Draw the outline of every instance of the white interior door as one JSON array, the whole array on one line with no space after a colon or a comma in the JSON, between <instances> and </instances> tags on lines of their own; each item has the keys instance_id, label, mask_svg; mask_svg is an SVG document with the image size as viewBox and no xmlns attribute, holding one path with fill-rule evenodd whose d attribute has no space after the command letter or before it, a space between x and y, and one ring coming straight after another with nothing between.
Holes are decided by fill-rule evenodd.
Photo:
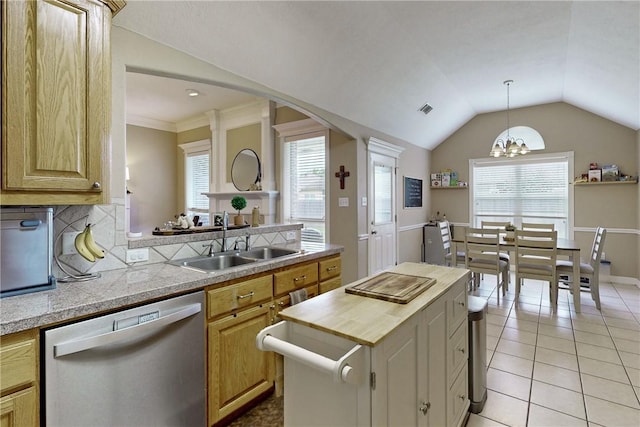
<instances>
[{"instance_id":1,"label":"white interior door","mask_svg":"<svg viewBox=\"0 0 640 427\"><path fill-rule=\"evenodd\" d=\"M370 186L369 184L370 216L369 239L369 276L396 265L396 189L395 158L377 153L370 152L369 156Z\"/></svg>"}]
</instances>

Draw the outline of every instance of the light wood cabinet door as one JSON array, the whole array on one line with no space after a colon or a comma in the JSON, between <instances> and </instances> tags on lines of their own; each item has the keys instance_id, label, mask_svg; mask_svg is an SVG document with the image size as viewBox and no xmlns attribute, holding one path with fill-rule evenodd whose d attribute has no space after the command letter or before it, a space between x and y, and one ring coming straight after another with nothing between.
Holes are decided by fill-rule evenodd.
<instances>
[{"instance_id":1,"label":"light wood cabinet door","mask_svg":"<svg viewBox=\"0 0 640 427\"><path fill-rule=\"evenodd\" d=\"M0 342L0 388L2 396L0 400L0 427L17 426L25 426L34 427L39 424L38 407L38 330L33 330L3 336Z\"/></svg>"},{"instance_id":2,"label":"light wood cabinet door","mask_svg":"<svg viewBox=\"0 0 640 427\"><path fill-rule=\"evenodd\" d=\"M110 34L111 12L102 2L95 0L2 1L3 44L2 125L2 178L3 204L89 204L106 202L106 186L108 179L108 144L110 128Z\"/></svg>"},{"instance_id":3,"label":"light wood cabinet door","mask_svg":"<svg viewBox=\"0 0 640 427\"><path fill-rule=\"evenodd\" d=\"M37 424L37 402L36 397L37 395L35 387L30 387L24 390L10 394L0 399L0 427L35 427Z\"/></svg>"},{"instance_id":4,"label":"light wood cabinet door","mask_svg":"<svg viewBox=\"0 0 640 427\"><path fill-rule=\"evenodd\" d=\"M224 317L208 324L208 343L209 425L213 425L271 388L274 382L274 358L272 352L263 352L257 349L255 342L257 334L263 329L271 324L269 303L242 311L236 314Z\"/></svg>"},{"instance_id":5,"label":"light wood cabinet door","mask_svg":"<svg viewBox=\"0 0 640 427\"><path fill-rule=\"evenodd\" d=\"M37 380L37 339L34 332L30 331L11 335L3 336L0 348L0 389L4 395L7 390L28 386Z\"/></svg>"}]
</instances>

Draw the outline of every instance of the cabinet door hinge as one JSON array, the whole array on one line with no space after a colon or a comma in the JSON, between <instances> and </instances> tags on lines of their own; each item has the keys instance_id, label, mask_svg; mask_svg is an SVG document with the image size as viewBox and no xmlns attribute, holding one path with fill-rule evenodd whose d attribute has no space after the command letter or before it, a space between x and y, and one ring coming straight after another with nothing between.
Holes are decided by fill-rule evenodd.
<instances>
[{"instance_id":1,"label":"cabinet door hinge","mask_svg":"<svg viewBox=\"0 0 640 427\"><path fill-rule=\"evenodd\" d=\"M376 386L376 374L375 372L371 372L370 375L370 385L372 390L375 390Z\"/></svg>"}]
</instances>

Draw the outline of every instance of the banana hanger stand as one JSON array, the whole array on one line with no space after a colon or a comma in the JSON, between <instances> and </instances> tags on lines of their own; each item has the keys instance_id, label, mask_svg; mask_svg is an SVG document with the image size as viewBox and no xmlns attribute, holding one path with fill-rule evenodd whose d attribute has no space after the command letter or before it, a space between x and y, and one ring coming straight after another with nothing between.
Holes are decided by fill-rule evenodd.
<instances>
[{"instance_id":1,"label":"banana hanger stand","mask_svg":"<svg viewBox=\"0 0 640 427\"><path fill-rule=\"evenodd\" d=\"M66 276L57 279L58 282L78 282L92 280L100 277L100 273L72 273L59 261L57 250L58 243L61 237L68 228L81 221L85 222L85 229L77 235L75 241L75 246L78 253L90 262L94 262L99 258L105 258L102 249L98 248L93 239L91 232L91 224L87 223L88 215L71 222L62 229L54 241L53 256L56 264Z\"/></svg>"}]
</instances>

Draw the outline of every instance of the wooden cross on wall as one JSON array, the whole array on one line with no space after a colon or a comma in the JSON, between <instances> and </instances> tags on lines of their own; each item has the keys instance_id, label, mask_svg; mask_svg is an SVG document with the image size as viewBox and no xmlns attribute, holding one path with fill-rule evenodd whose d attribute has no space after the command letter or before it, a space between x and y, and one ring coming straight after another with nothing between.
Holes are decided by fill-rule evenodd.
<instances>
[{"instance_id":1,"label":"wooden cross on wall","mask_svg":"<svg viewBox=\"0 0 640 427\"><path fill-rule=\"evenodd\" d=\"M345 178L350 176L350 172L346 171L345 172L345 168L342 164L340 167L340 171L335 173L335 177L339 178L340 180L340 189L344 189L345 187Z\"/></svg>"}]
</instances>

